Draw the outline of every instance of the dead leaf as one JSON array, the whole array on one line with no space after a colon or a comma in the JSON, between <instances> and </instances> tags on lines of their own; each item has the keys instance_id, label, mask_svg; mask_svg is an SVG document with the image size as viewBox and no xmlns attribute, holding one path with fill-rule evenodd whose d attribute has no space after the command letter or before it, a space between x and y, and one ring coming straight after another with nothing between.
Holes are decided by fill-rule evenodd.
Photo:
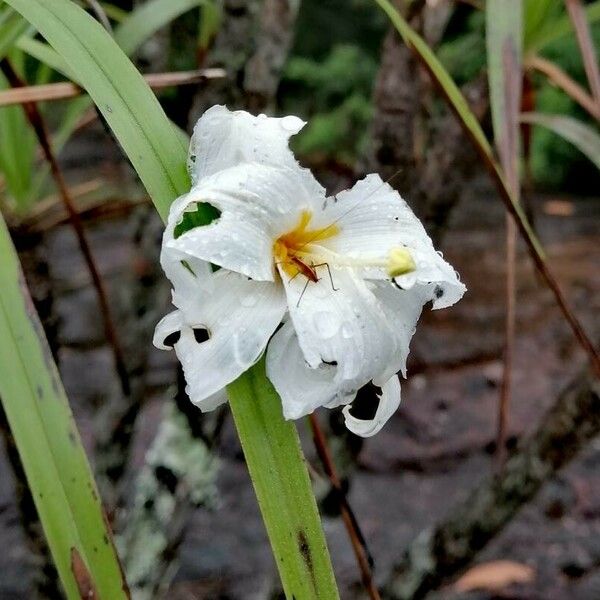
<instances>
[{"instance_id":1,"label":"dead leaf","mask_svg":"<svg viewBox=\"0 0 600 600\"><path fill-rule=\"evenodd\" d=\"M529 583L535 579L535 570L529 566L524 564L506 560L499 560L477 565L470 569L457 580L453 586L458 591L463 592L467 592L475 590L485 590L498 591L512 584L519 583Z\"/></svg>"},{"instance_id":2,"label":"dead leaf","mask_svg":"<svg viewBox=\"0 0 600 600\"><path fill-rule=\"evenodd\" d=\"M549 200L544 203L543 208L545 214L553 216L560 216L565 217L574 215L575 209L573 203L568 201L558 200Z\"/></svg>"}]
</instances>

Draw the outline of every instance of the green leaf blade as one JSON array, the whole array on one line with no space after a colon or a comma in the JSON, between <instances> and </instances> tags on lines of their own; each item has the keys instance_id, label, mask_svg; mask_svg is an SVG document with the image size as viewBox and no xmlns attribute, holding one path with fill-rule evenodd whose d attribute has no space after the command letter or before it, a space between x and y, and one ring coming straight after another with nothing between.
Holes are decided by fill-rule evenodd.
<instances>
[{"instance_id":1,"label":"green leaf blade","mask_svg":"<svg viewBox=\"0 0 600 600\"><path fill-rule=\"evenodd\" d=\"M59 53L98 107L126 152L164 219L173 198L189 190L189 180L185 167L186 151L155 97L140 74L101 25L88 16L83 10L68 0L53 0L52 4L40 0L5 0L30 21Z\"/></svg>"},{"instance_id":2,"label":"green leaf blade","mask_svg":"<svg viewBox=\"0 0 600 600\"><path fill-rule=\"evenodd\" d=\"M522 91L522 49L523 9L522 0L488 0L485 5L486 19L486 35L488 74L494 136L500 160L513 194L518 198L519 194L519 119Z\"/></svg>"},{"instance_id":3,"label":"green leaf blade","mask_svg":"<svg viewBox=\"0 0 600 600\"><path fill-rule=\"evenodd\" d=\"M173 20L188 11L206 4L213 4L208 0L151 0L137 7L115 30L115 39L124 52L128 55L133 54L146 39Z\"/></svg>"},{"instance_id":4,"label":"green leaf blade","mask_svg":"<svg viewBox=\"0 0 600 600\"><path fill-rule=\"evenodd\" d=\"M531 112L521 114L521 121L523 122L545 127L566 140L572 144L577 148L600 170L600 136L592 126L571 117L563 115L556 115Z\"/></svg>"},{"instance_id":5,"label":"green leaf blade","mask_svg":"<svg viewBox=\"0 0 600 600\"><path fill-rule=\"evenodd\" d=\"M100 598L127 599L126 587L88 462L63 388L40 323L31 301L7 227L0 216L0 392L2 401L49 545L68 598L78 600L81 596L71 562L74 551L82 558Z\"/></svg>"}]
</instances>

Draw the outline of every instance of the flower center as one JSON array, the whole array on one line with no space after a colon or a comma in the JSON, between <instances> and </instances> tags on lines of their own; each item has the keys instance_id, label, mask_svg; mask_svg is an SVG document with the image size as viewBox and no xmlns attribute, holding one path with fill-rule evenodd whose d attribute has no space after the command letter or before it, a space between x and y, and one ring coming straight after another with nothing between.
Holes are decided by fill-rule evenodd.
<instances>
[{"instance_id":1,"label":"flower center","mask_svg":"<svg viewBox=\"0 0 600 600\"><path fill-rule=\"evenodd\" d=\"M386 257L360 258L341 255L322 246L319 242L332 238L340 233L340 229L335 222L323 228L310 229L309 225L312 217L311 211L306 210L301 213L299 222L294 229L279 237L275 242L273 248L273 254L276 265L281 265L283 269L291 279L300 273L312 281L317 281L317 277L314 267L326 264L359 268L371 267L385 269L388 277L393 278L414 271L416 267L414 260L409 249L403 246L395 246L390 248Z\"/></svg>"},{"instance_id":2,"label":"flower center","mask_svg":"<svg viewBox=\"0 0 600 600\"><path fill-rule=\"evenodd\" d=\"M312 213L305 209L301 214L299 222L294 229L279 237L274 243L273 252L276 263L281 265L284 270L291 278L301 272L308 275L312 270L311 245L333 237L339 233L339 228L335 223L322 228L310 229L309 225L312 218Z\"/></svg>"}]
</instances>

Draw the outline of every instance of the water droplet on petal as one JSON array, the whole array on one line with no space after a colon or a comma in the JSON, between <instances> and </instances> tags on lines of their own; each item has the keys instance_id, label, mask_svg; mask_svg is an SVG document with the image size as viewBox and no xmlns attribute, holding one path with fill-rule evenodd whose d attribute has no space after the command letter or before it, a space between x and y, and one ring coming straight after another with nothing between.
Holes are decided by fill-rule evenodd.
<instances>
[{"instance_id":1,"label":"water droplet on petal","mask_svg":"<svg viewBox=\"0 0 600 600\"><path fill-rule=\"evenodd\" d=\"M256 295L252 294L246 294L242 296L241 301L242 306L247 307L251 307L256 305L258 301L258 297Z\"/></svg>"},{"instance_id":2,"label":"water droplet on petal","mask_svg":"<svg viewBox=\"0 0 600 600\"><path fill-rule=\"evenodd\" d=\"M339 317L335 313L326 311L319 311L314 314L313 319L313 325L322 339L329 339L336 335L340 327Z\"/></svg>"},{"instance_id":3,"label":"water droplet on petal","mask_svg":"<svg viewBox=\"0 0 600 600\"><path fill-rule=\"evenodd\" d=\"M341 332L342 336L346 339L350 339L353 335L353 329L350 323L346 322L344 322L341 327Z\"/></svg>"}]
</instances>

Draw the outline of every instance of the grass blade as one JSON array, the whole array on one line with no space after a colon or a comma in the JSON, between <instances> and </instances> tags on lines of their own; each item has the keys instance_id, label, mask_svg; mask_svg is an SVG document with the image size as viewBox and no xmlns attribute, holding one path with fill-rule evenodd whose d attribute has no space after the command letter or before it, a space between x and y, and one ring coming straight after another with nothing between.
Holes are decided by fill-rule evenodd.
<instances>
[{"instance_id":1,"label":"grass blade","mask_svg":"<svg viewBox=\"0 0 600 600\"><path fill-rule=\"evenodd\" d=\"M569 15L571 19L578 43L590 89L597 104L600 106L600 71L597 56L584 10L580 0L565 0Z\"/></svg>"},{"instance_id":2,"label":"grass blade","mask_svg":"<svg viewBox=\"0 0 600 600\"><path fill-rule=\"evenodd\" d=\"M127 597L126 587L92 475L57 370L29 295L7 227L0 215L0 395L50 548L68 598L76 600L82 597L82 586L86 584L97 591L98 597L119 600Z\"/></svg>"},{"instance_id":3,"label":"grass blade","mask_svg":"<svg viewBox=\"0 0 600 600\"><path fill-rule=\"evenodd\" d=\"M488 0L485 5L488 76L495 143L506 178L514 199L518 203L520 194L519 175L519 117L522 95L522 53L523 9L522 0ZM506 312L503 367L503 375L499 401L496 457L497 467L502 468L506 455L505 442L509 415L512 381L512 364L514 348L515 326L516 280L515 270L516 258L516 228L512 216L506 213Z\"/></svg>"},{"instance_id":4,"label":"grass blade","mask_svg":"<svg viewBox=\"0 0 600 600\"><path fill-rule=\"evenodd\" d=\"M521 121L525 123L529 123L545 127L571 143L577 148L600 170L600 136L593 127L571 117L563 115L555 115L530 112L521 115Z\"/></svg>"},{"instance_id":5,"label":"grass blade","mask_svg":"<svg viewBox=\"0 0 600 600\"><path fill-rule=\"evenodd\" d=\"M415 53L457 116L461 125L475 146L496 184L506 208L513 216L536 267L552 291L559 306L577 339L588 355L595 372L600 375L600 356L577 318L570 308L559 285L546 263L543 249L532 229L522 209L510 189L503 172L495 160L489 143L477 119L470 109L464 97L446 70L422 38L416 33L388 0L375 0L389 18L406 43Z\"/></svg>"},{"instance_id":6,"label":"grass blade","mask_svg":"<svg viewBox=\"0 0 600 600\"><path fill-rule=\"evenodd\" d=\"M23 15L48 41L62 57L100 110L127 154L162 216L166 216L171 200L189 189L189 180L185 167L186 150L160 106L140 74L101 25L69 0L54 0L50 3L40 0L5 0L9 4Z\"/></svg>"},{"instance_id":7,"label":"grass blade","mask_svg":"<svg viewBox=\"0 0 600 600\"><path fill-rule=\"evenodd\" d=\"M0 15L0 59L2 59L13 46L18 38L24 34L27 30L31 28L29 24L20 14L16 13L9 8L5 6L3 11Z\"/></svg>"},{"instance_id":8,"label":"grass blade","mask_svg":"<svg viewBox=\"0 0 600 600\"><path fill-rule=\"evenodd\" d=\"M545 75L552 83L561 89L598 121L600 121L600 106L579 83L574 80L555 63L551 61L536 55L533 55L527 58L526 67L530 69L534 69Z\"/></svg>"},{"instance_id":9,"label":"grass blade","mask_svg":"<svg viewBox=\"0 0 600 600\"><path fill-rule=\"evenodd\" d=\"M115 31L115 40L127 55L132 55L146 39L176 18L189 11L202 5L212 5L211 0L150 0L137 8L125 19Z\"/></svg>"},{"instance_id":10,"label":"grass blade","mask_svg":"<svg viewBox=\"0 0 600 600\"><path fill-rule=\"evenodd\" d=\"M24 211L30 204L31 195L30 191L33 173L33 161L36 147L34 134L29 128L25 114L21 106L13 106L0 109L0 170L4 176L8 191L14 203L14 208L19 212ZM0 72L0 91L11 89L4 76Z\"/></svg>"},{"instance_id":11,"label":"grass blade","mask_svg":"<svg viewBox=\"0 0 600 600\"><path fill-rule=\"evenodd\" d=\"M522 86L522 0L487 0L486 5L486 38L489 86L494 136L501 164L514 195L518 195L519 120Z\"/></svg>"},{"instance_id":12,"label":"grass blade","mask_svg":"<svg viewBox=\"0 0 600 600\"><path fill-rule=\"evenodd\" d=\"M16 46L23 51L40 62L48 66L57 72L72 80L76 80L74 74L70 71L68 66L58 53L53 50L49 45L28 36L22 36L16 41Z\"/></svg>"}]
</instances>

